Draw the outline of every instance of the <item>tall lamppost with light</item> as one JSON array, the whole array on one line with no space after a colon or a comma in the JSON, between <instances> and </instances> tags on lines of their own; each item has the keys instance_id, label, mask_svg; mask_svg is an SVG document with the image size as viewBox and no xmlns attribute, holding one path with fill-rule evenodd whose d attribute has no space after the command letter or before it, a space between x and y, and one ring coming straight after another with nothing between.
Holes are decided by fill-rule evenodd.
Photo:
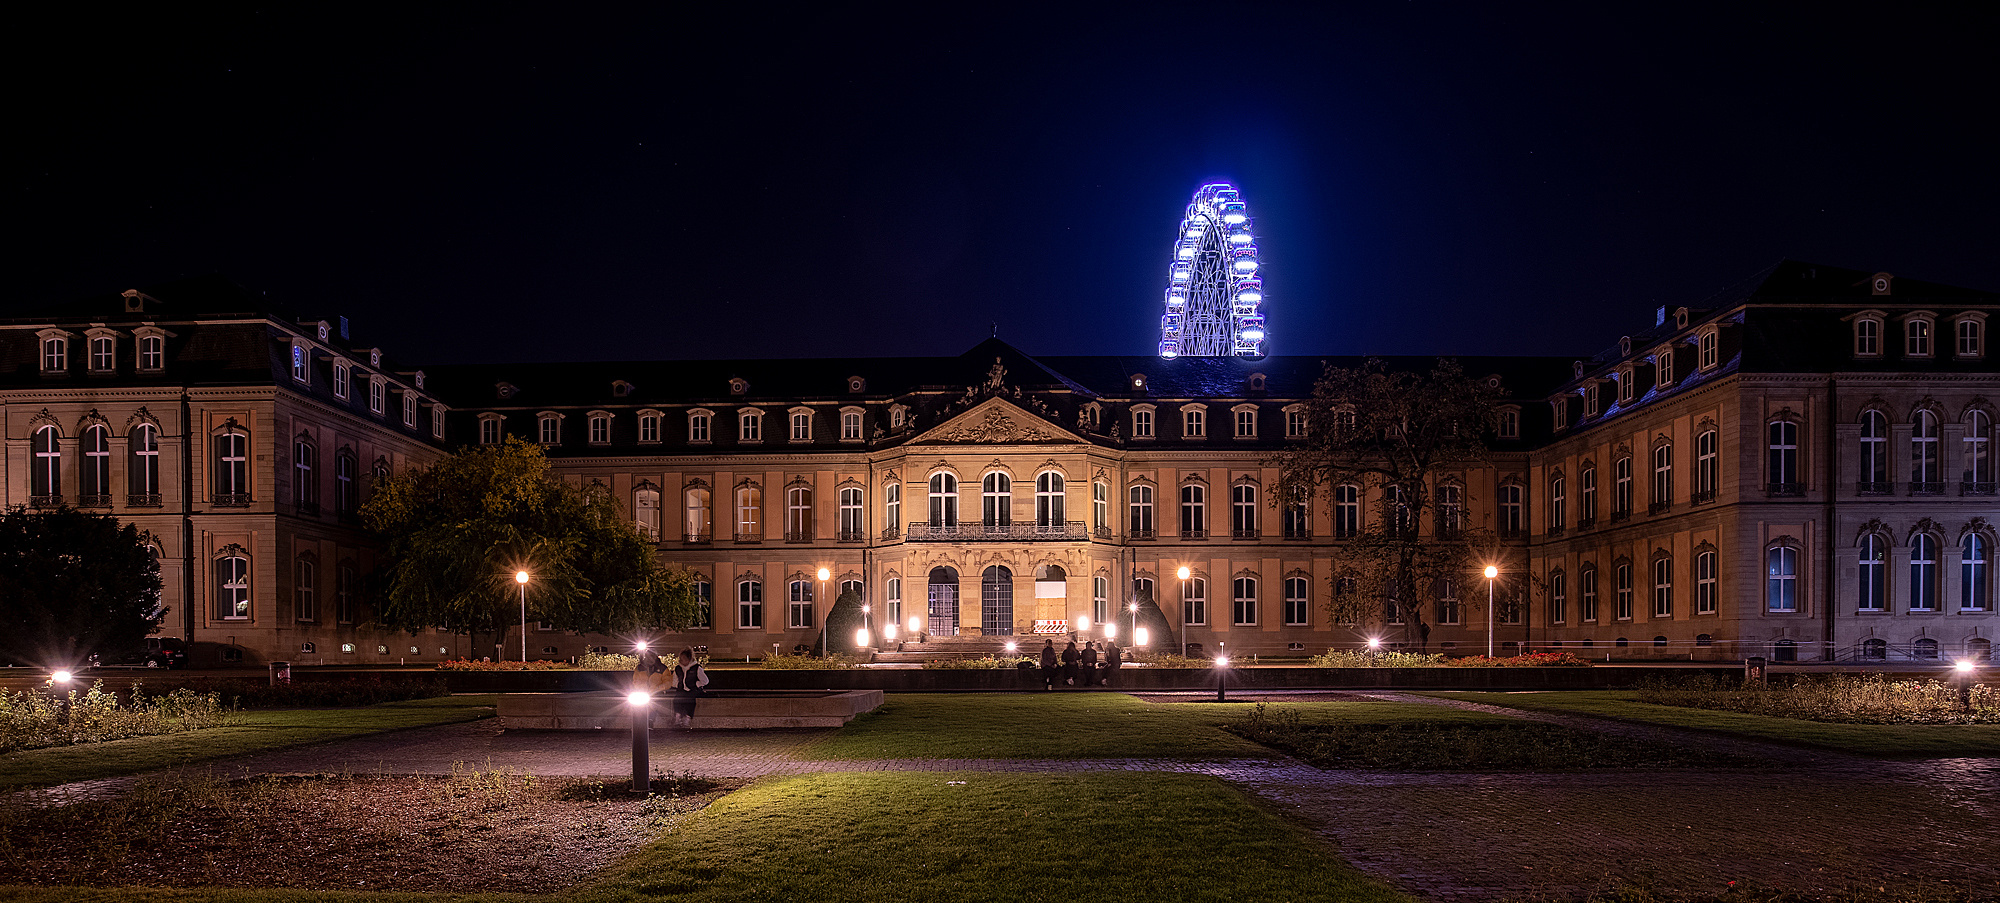
<instances>
[{"instance_id":1,"label":"tall lamppost with light","mask_svg":"<svg viewBox=\"0 0 2000 903\"><path fill-rule=\"evenodd\" d=\"M818 590L814 600L815 615L819 616L816 610L817 599L824 597L826 583L830 576L830 570L824 566L817 569ZM826 620L825 616L820 616L822 626L821 631L821 642L822 656L830 654L830 650L827 645L826 626Z\"/></svg>"},{"instance_id":2,"label":"tall lamppost with light","mask_svg":"<svg viewBox=\"0 0 2000 903\"><path fill-rule=\"evenodd\" d=\"M1181 598L1183 605L1182 631L1183 641L1183 657L1186 657L1188 649L1188 629L1187 624L1188 604L1187 583L1192 573L1188 566L1182 565L1177 569L1177 574L1181 587Z\"/></svg>"},{"instance_id":3,"label":"tall lamppost with light","mask_svg":"<svg viewBox=\"0 0 2000 903\"><path fill-rule=\"evenodd\" d=\"M1484 569L1484 577L1489 581L1489 604L1487 612L1488 630L1486 657L1490 659L1494 656L1494 633L1497 614L1494 609L1494 587L1498 572L1498 568L1493 565L1487 565Z\"/></svg>"},{"instance_id":4,"label":"tall lamppost with light","mask_svg":"<svg viewBox=\"0 0 2000 903\"><path fill-rule=\"evenodd\" d=\"M1976 666L1973 660L1967 658L1958 660L1954 664L1962 712L1971 713L1971 690Z\"/></svg>"},{"instance_id":5,"label":"tall lamppost with light","mask_svg":"<svg viewBox=\"0 0 2000 903\"><path fill-rule=\"evenodd\" d=\"M863 604L862 609L864 616L864 626L856 633L857 652L868 647L870 643L871 634L870 630L869 617L871 605Z\"/></svg>"},{"instance_id":6,"label":"tall lamppost with light","mask_svg":"<svg viewBox=\"0 0 2000 903\"><path fill-rule=\"evenodd\" d=\"M524 570L517 570L513 580L519 585L520 597L521 660L524 664L527 660L527 613L525 601L525 590L530 577L529 573Z\"/></svg>"}]
</instances>

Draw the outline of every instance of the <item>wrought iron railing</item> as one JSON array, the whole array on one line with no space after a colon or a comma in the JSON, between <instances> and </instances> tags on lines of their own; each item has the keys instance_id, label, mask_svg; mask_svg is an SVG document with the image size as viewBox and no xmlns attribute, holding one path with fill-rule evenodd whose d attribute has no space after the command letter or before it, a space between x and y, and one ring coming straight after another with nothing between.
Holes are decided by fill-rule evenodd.
<instances>
[{"instance_id":1,"label":"wrought iron railing","mask_svg":"<svg viewBox=\"0 0 2000 903\"><path fill-rule=\"evenodd\" d=\"M1996 484L1992 482L1972 482L1962 481L1959 485L1959 492L1961 496L1996 496Z\"/></svg>"},{"instance_id":2,"label":"wrought iron railing","mask_svg":"<svg viewBox=\"0 0 2000 903\"><path fill-rule=\"evenodd\" d=\"M815 538L811 532L803 531L786 531L784 535L784 539L785 543L798 544L810 543Z\"/></svg>"},{"instance_id":3,"label":"wrought iron railing","mask_svg":"<svg viewBox=\"0 0 2000 903\"><path fill-rule=\"evenodd\" d=\"M1856 484L1858 495L1888 495L1893 493L1893 483L1876 481L1861 481Z\"/></svg>"},{"instance_id":4,"label":"wrought iron railing","mask_svg":"<svg viewBox=\"0 0 2000 903\"><path fill-rule=\"evenodd\" d=\"M29 506L33 508L55 508L63 505L63 497L59 494L49 494L47 495L31 495L29 499Z\"/></svg>"},{"instance_id":5,"label":"wrought iron railing","mask_svg":"<svg viewBox=\"0 0 2000 903\"><path fill-rule=\"evenodd\" d=\"M1650 502L1648 509L1649 515L1655 515L1670 511L1672 503L1670 501Z\"/></svg>"},{"instance_id":6,"label":"wrought iron railing","mask_svg":"<svg viewBox=\"0 0 2000 903\"><path fill-rule=\"evenodd\" d=\"M212 498L213 507L250 507L252 500L250 493L215 493Z\"/></svg>"},{"instance_id":7,"label":"wrought iron railing","mask_svg":"<svg viewBox=\"0 0 2000 903\"><path fill-rule=\"evenodd\" d=\"M1767 484L1768 497L1779 498L1794 498L1803 497L1806 488L1804 483L1788 482L1774 482Z\"/></svg>"},{"instance_id":8,"label":"wrought iron railing","mask_svg":"<svg viewBox=\"0 0 2000 903\"><path fill-rule=\"evenodd\" d=\"M1202 529L1184 529L1179 532L1180 539L1184 541L1207 541L1209 531Z\"/></svg>"},{"instance_id":9,"label":"wrought iron railing","mask_svg":"<svg viewBox=\"0 0 2000 903\"><path fill-rule=\"evenodd\" d=\"M761 533L745 533L740 532L733 534L734 542L741 544L757 544L762 542L762 537Z\"/></svg>"},{"instance_id":10,"label":"wrought iron railing","mask_svg":"<svg viewBox=\"0 0 2000 903\"><path fill-rule=\"evenodd\" d=\"M161 507L163 503L162 496L157 493L137 493L128 495L127 505L134 508L149 507Z\"/></svg>"},{"instance_id":11,"label":"wrought iron railing","mask_svg":"<svg viewBox=\"0 0 2000 903\"><path fill-rule=\"evenodd\" d=\"M77 498L76 507L83 508L110 508L112 503L112 498L111 494L98 493L96 494L80 494Z\"/></svg>"},{"instance_id":12,"label":"wrought iron railing","mask_svg":"<svg viewBox=\"0 0 2000 903\"><path fill-rule=\"evenodd\" d=\"M1152 529L1133 529L1128 531L1128 539L1132 541L1152 541L1156 539L1156 531Z\"/></svg>"},{"instance_id":13,"label":"wrought iron railing","mask_svg":"<svg viewBox=\"0 0 2000 903\"><path fill-rule=\"evenodd\" d=\"M840 530L837 535L837 542L862 542L866 540L865 532L860 530Z\"/></svg>"},{"instance_id":14,"label":"wrought iron railing","mask_svg":"<svg viewBox=\"0 0 2000 903\"><path fill-rule=\"evenodd\" d=\"M1914 496L1923 495L1941 495L1944 491L1944 484L1940 482L1913 482L1909 484L1910 494Z\"/></svg>"},{"instance_id":15,"label":"wrought iron railing","mask_svg":"<svg viewBox=\"0 0 2000 903\"><path fill-rule=\"evenodd\" d=\"M708 544L712 542L712 531L688 531L683 533L683 542L691 544Z\"/></svg>"},{"instance_id":16,"label":"wrought iron railing","mask_svg":"<svg viewBox=\"0 0 2000 903\"><path fill-rule=\"evenodd\" d=\"M1711 489L1697 490L1691 494L1691 504L1698 505L1712 503L1715 499L1715 490Z\"/></svg>"},{"instance_id":17,"label":"wrought iron railing","mask_svg":"<svg viewBox=\"0 0 2000 903\"><path fill-rule=\"evenodd\" d=\"M1255 528L1250 529L1233 529L1231 535L1232 539L1242 541L1253 541L1260 538L1260 534Z\"/></svg>"},{"instance_id":18,"label":"wrought iron railing","mask_svg":"<svg viewBox=\"0 0 2000 903\"><path fill-rule=\"evenodd\" d=\"M1576 526L1578 531L1593 529L1596 525L1596 518L1591 517L1587 518L1583 518L1578 521Z\"/></svg>"}]
</instances>

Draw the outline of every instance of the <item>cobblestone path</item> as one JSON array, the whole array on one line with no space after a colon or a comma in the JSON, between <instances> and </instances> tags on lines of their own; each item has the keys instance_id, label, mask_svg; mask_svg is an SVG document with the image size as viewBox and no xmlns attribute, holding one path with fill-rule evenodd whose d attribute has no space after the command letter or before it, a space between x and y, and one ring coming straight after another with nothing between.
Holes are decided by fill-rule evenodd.
<instances>
[{"instance_id":1,"label":"cobblestone path","mask_svg":"<svg viewBox=\"0 0 2000 903\"><path fill-rule=\"evenodd\" d=\"M1317 769L1284 758L1202 761L1151 759L1022 760L1016 759L812 760L805 747L831 730L652 734L654 770L740 777L837 771L967 771L1064 773L1132 770L1216 775L1270 801L1334 843L1349 862L1418 896L1453 903L1544 893L1573 897L1631 880L1667 891L1722 891L1730 880L1802 891L1926 883L2000 893L2000 758L1893 762L1582 716L1553 715L1387 692L1348 694L1258 694L1271 699L1367 698L1465 708L1675 744L1698 745L1770 762L1771 767L1734 770L1552 773L1414 773ZM630 739L622 730L592 734L502 731L493 720L415 729L248 757L211 766L225 774L344 772L445 773L456 767L507 768L539 775L616 775L630 772ZM50 804L120 793L137 778L118 778L34 792ZM1148 700L1169 701L1173 694L1149 694Z\"/></svg>"}]
</instances>

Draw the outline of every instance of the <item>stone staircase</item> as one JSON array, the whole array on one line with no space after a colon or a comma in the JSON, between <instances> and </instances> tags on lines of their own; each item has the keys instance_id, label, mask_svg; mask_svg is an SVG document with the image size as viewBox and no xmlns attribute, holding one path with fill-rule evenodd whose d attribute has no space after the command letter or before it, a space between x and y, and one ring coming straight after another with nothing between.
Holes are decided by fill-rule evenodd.
<instances>
[{"instance_id":1,"label":"stone staircase","mask_svg":"<svg viewBox=\"0 0 2000 903\"><path fill-rule=\"evenodd\" d=\"M968 658L999 657L1007 655L1006 644L1014 641L1019 649L1034 651L1040 648L1040 638L1008 636L958 636L954 637L932 636L926 642L908 641L882 646L877 649L873 660L878 663L919 663L931 660Z\"/></svg>"}]
</instances>

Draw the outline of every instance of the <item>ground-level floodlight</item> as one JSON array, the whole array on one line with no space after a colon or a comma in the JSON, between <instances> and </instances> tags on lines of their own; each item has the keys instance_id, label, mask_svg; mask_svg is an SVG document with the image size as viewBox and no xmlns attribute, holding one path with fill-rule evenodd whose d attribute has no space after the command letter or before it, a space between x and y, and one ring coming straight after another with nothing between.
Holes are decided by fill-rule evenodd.
<instances>
[{"instance_id":1,"label":"ground-level floodlight","mask_svg":"<svg viewBox=\"0 0 2000 903\"><path fill-rule=\"evenodd\" d=\"M1018 652L1018 643L1009 640L1004 647L1005 651L1011 655Z\"/></svg>"},{"instance_id":2,"label":"ground-level floodlight","mask_svg":"<svg viewBox=\"0 0 2000 903\"><path fill-rule=\"evenodd\" d=\"M1114 622L1108 621L1102 625L1102 630L1106 639L1115 639L1118 630Z\"/></svg>"},{"instance_id":3,"label":"ground-level floodlight","mask_svg":"<svg viewBox=\"0 0 2000 903\"><path fill-rule=\"evenodd\" d=\"M1969 659L1960 659L1953 664L1957 680L1962 712L1970 713L1971 709L1971 688L1976 668L1975 662Z\"/></svg>"},{"instance_id":4,"label":"ground-level floodlight","mask_svg":"<svg viewBox=\"0 0 2000 903\"><path fill-rule=\"evenodd\" d=\"M1367 646L1372 650L1379 650L1382 644L1382 640L1378 637L1369 637L1367 641Z\"/></svg>"},{"instance_id":5,"label":"ground-level floodlight","mask_svg":"<svg viewBox=\"0 0 2000 903\"><path fill-rule=\"evenodd\" d=\"M865 648L869 645L870 633L866 628L856 630L855 641L857 648Z\"/></svg>"},{"instance_id":6,"label":"ground-level floodlight","mask_svg":"<svg viewBox=\"0 0 2000 903\"><path fill-rule=\"evenodd\" d=\"M634 690L625 697L632 710L633 776L633 792L650 793L649 768L649 734L652 697L648 692Z\"/></svg>"},{"instance_id":7,"label":"ground-level floodlight","mask_svg":"<svg viewBox=\"0 0 2000 903\"><path fill-rule=\"evenodd\" d=\"M1225 675L1229 660L1227 655L1218 655L1214 660L1214 668L1217 679L1217 702L1226 702Z\"/></svg>"},{"instance_id":8,"label":"ground-level floodlight","mask_svg":"<svg viewBox=\"0 0 2000 903\"><path fill-rule=\"evenodd\" d=\"M1136 645L1141 646L1145 646L1149 644L1149 630L1145 627L1137 627L1133 638Z\"/></svg>"}]
</instances>

